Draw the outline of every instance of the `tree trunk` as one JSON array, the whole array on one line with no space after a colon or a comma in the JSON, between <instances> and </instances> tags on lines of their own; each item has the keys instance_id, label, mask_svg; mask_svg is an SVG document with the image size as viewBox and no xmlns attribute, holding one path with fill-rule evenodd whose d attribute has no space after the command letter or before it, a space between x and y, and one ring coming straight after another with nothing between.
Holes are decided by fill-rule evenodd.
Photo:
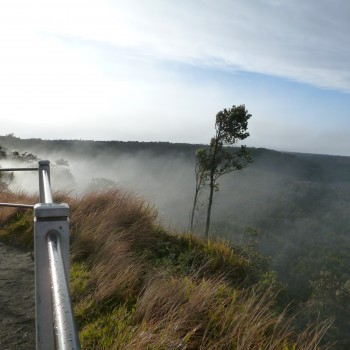
<instances>
[{"instance_id":1,"label":"tree trunk","mask_svg":"<svg viewBox=\"0 0 350 350\"><path fill-rule=\"evenodd\" d=\"M208 202L207 216L206 221L205 234L205 238L208 239L209 237L209 231L211 215L211 212L213 200L214 187L215 183L215 179L214 179L216 167L215 162L216 164L216 158L219 146L219 138L220 133L218 130L216 133L213 152L212 151L212 156L210 172L210 192Z\"/></svg>"},{"instance_id":2,"label":"tree trunk","mask_svg":"<svg viewBox=\"0 0 350 350\"><path fill-rule=\"evenodd\" d=\"M209 231L211 215L211 210L213 201L214 183L214 173L215 172L211 171L210 182L210 191L208 203L207 215L206 222L205 233L205 237L208 241L209 235Z\"/></svg>"},{"instance_id":3,"label":"tree trunk","mask_svg":"<svg viewBox=\"0 0 350 350\"><path fill-rule=\"evenodd\" d=\"M190 224L190 230L192 233L193 229L193 226L195 211L197 204L198 194L199 190L197 186L195 193L194 202L193 200L193 205L191 213Z\"/></svg>"}]
</instances>

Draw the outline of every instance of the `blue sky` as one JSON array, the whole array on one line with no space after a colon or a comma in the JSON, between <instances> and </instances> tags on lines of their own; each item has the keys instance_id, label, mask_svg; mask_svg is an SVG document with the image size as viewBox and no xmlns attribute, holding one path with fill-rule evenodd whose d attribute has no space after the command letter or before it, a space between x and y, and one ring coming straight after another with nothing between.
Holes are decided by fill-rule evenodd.
<instances>
[{"instance_id":1,"label":"blue sky","mask_svg":"<svg viewBox=\"0 0 350 350\"><path fill-rule=\"evenodd\" d=\"M252 116L249 126L251 136L245 141L249 146L264 147L287 151L350 155L350 2L346 0L249 0L172 0L59 0L0 0L0 113L2 134L13 133L20 137L38 137L46 139L73 139L124 140L208 143L213 134L215 114L220 110L234 105L245 104Z\"/></svg>"}]
</instances>

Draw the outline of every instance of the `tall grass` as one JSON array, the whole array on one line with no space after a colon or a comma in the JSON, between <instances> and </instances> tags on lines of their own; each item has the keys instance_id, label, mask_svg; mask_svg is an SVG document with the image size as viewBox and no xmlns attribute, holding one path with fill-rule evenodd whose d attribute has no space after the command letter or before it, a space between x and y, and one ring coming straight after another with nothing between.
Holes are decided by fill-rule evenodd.
<instances>
[{"instance_id":1,"label":"tall grass","mask_svg":"<svg viewBox=\"0 0 350 350\"><path fill-rule=\"evenodd\" d=\"M12 207L0 207L0 239L5 242L18 246L18 247L33 250L33 213L31 209L20 209ZM35 196L28 196L25 192L21 191L14 193L7 191L0 191L0 202L5 203L35 204L38 200Z\"/></svg>"},{"instance_id":2,"label":"tall grass","mask_svg":"<svg viewBox=\"0 0 350 350\"><path fill-rule=\"evenodd\" d=\"M221 241L207 241L188 233L178 234L168 232L156 223L156 210L134 195L115 188L103 193L91 193L80 198L75 198L59 194L55 196L56 200L68 202L71 208L71 255L72 259L71 282L71 291L83 349L260 349L301 349L306 350L326 348L320 346L320 341L329 324L312 325L299 335L295 333L292 326L293 320L284 312L278 312L276 306L276 292L273 286L266 288L263 274L257 267L254 257ZM8 230L10 235L15 212L0 216L2 230Z\"/></svg>"}]
</instances>

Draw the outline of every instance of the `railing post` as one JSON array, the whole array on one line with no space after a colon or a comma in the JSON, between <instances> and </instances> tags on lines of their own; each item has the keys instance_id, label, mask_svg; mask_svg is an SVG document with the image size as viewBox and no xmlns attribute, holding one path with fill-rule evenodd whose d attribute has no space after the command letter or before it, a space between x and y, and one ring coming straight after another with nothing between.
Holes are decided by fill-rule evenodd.
<instances>
[{"instance_id":1,"label":"railing post","mask_svg":"<svg viewBox=\"0 0 350 350\"><path fill-rule=\"evenodd\" d=\"M43 177L43 172L45 171L47 174L48 180L50 184L50 161L46 160L42 160L38 162L39 166L39 187L40 203L45 203L45 190L44 185L45 183Z\"/></svg>"},{"instance_id":2,"label":"railing post","mask_svg":"<svg viewBox=\"0 0 350 350\"><path fill-rule=\"evenodd\" d=\"M53 322L52 296L51 291L49 266L48 245L48 233L55 230L59 235L63 260L67 281L69 281L69 207L66 203L56 204L41 203L34 206L34 224L35 238L34 242L35 256L35 291L36 313L36 332L37 350L48 350L55 349L55 332Z\"/></svg>"}]
</instances>

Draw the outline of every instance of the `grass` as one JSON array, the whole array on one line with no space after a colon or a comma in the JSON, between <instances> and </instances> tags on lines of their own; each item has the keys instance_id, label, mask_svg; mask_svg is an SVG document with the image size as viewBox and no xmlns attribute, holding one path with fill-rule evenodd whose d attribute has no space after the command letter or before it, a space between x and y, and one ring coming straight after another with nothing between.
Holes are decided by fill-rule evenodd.
<instances>
[{"instance_id":1,"label":"grass","mask_svg":"<svg viewBox=\"0 0 350 350\"><path fill-rule=\"evenodd\" d=\"M168 232L157 224L155 209L133 194L115 188L105 193L91 193L77 199L61 194L56 195L56 201L69 202L71 209L71 291L76 318L78 325L82 349L257 349L306 350L327 348L318 345L329 324L311 325L300 334L295 333L292 326L293 320L285 311L277 311L274 275L268 270L264 260L251 250L244 247L230 245L226 242L217 240L206 241L189 233L180 234ZM18 242L31 250L32 228L32 214L12 209L0 214L0 237L10 242Z\"/></svg>"},{"instance_id":2,"label":"grass","mask_svg":"<svg viewBox=\"0 0 350 350\"><path fill-rule=\"evenodd\" d=\"M30 209L21 209L10 207L1 207L0 214L0 239L4 242L14 245L20 248L27 249L33 251L34 247L33 232L33 211ZM1 196L1 202L8 203L35 204L37 200L35 197L26 195L24 192L10 193L12 192L0 192Z\"/></svg>"}]
</instances>

